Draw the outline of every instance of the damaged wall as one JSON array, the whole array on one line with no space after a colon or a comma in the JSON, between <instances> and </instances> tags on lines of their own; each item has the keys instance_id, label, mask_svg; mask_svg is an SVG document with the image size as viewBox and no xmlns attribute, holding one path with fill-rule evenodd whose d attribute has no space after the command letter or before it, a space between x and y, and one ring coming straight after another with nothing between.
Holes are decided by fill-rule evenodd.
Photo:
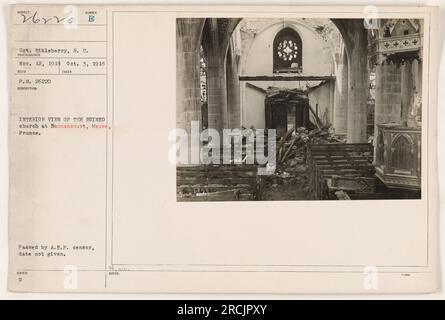
<instances>
[{"instance_id":1,"label":"damaged wall","mask_svg":"<svg viewBox=\"0 0 445 320\"><path fill-rule=\"evenodd\" d=\"M241 74L253 76L264 75L273 75L273 44L276 34L281 30L287 27L291 28L298 32L302 40L303 59L302 64L303 70L302 75L330 75L334 74L334 67L333 56L329 45L316 30L304 24L304 21L294 20L284 21L280 19L244 19L238 27L241 33L241 37L243 40ZM278 87L292 89L296 88L303 89L321 84L319 81L257 81L253 83L241 83L242 89L241 101L242 115L242 125L247 128L253 125L257 128L263 128L265 124L265 119L260 117L264 116L264 97L261 101L261 95L255 87L257 87L265 90L270 87ZM333 108L333 98L326 99L331 102L325 102L324 97L332 95L330 86L322 86L317 94L321 96L323 106L326 108ZM315 104L312 106L315 111ZM313 58L318 56L318 60Z\"/></svg>"},{"instance_id":2,"label":"damaged wall","mask_svg":"<svg viewBox=\"0 0 445 320\"><path fill-rule=\"evenodd\" d=\"M316 112L318 108L318 117L322 120L323 124L332 124L333 108L333 97L334 93L333 91L334 87L332 81L328 81L330 82L323 83L311 90L309 90L308 97L311 108Z\"/></svg>"},{"instance_id":3,"label":"damaged wall","mask_svg":"<svg viewBox=\"0 0 445 320\"><path fill-rule=\"evenodd\" d=\"M260 129L265 127L265 105L266 91L249 83L250 84L246 84L246 89L245 96L249 103L249 107L245 111L245 117L247 120L243 125L244 127L249 128L252 126Z\"/></svg>"}]
</instances>

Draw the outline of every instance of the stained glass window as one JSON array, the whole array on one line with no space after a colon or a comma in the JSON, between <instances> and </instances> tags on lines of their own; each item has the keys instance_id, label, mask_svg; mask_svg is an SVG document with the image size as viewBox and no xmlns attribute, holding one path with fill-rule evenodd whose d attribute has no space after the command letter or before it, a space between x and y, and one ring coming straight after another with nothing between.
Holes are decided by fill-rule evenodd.
<instances>
[{"instance_id":1,"label":"stained glass window","mask_svg":"<svg viewBox=\"0 0 445 320\"><path fill-rule=\"evenodd\" d=\"M200 46L200 84L201 98L201 102L207 102L207 62L204 50L202 46Z\"/></svg>"},{"instance_id":2,"label":"stained glass window","mask_svg":"<svg viewBox=\"0 0 445 320\"><path fill-rule=\"evenodd\" d=\"M274 72L302 72L302 42L300 37L297 32L290 28L285 28L278 33L275 38L274 43L274 47L273 66Z\"/></svg>"}]
</instances>

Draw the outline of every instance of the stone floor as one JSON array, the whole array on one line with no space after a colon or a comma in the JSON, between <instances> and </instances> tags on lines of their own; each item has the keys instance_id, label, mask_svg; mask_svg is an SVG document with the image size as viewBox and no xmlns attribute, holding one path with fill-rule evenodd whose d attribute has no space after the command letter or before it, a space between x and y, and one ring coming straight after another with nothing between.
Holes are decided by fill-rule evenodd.
<instances>
[{"instance_id":1,"label":"stone floor","mask_svg":"<svg viewBox=\"0 0 445 320\"><path fill-rule=\"evenodd\" d=\"M267 178L264 187L263 200L312 200L314 199L314 195L310 187L308 177L308 172L306 166L302 165L291 168L282 168L273 176Z\"/></svg>"},{"instance_id":2,"label":"stone floor","mask_svg":"<svg viewBox=\"0 0 445 320\"><path fill-rule=\"evenodd\" d=\"M263 200L267 201L274 200L313 200L313 195L300 189L297 185L289 184L287 185L273 185L266 187L264 198Z\"/></svg>"}]
</instances>

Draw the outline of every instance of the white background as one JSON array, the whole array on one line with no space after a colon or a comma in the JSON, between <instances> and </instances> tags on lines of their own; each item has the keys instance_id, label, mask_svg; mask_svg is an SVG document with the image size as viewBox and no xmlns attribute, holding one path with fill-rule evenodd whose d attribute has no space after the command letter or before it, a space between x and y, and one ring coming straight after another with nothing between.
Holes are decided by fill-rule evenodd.
<instances>
[{"instance_id":1,"label":"white background","mask_svg":"<svg viewBox=\"0 0 445 320\"><path fill-rule=\"evenodd\" d=\"M251 295L210 295L196 294L192 295L176 294L163 295L159 294L109 294L105 295L91 294L86 295L76 294L23 294L11 293L7 291L8 241L7 229L8 199L8 116L9 108L8 81L7 77L8 73L7 34L9 15L9 5L15 2L4 0L0 0L1 7L0 36L0 73L1 77L0 84L0 299L95 299L99 298L118 299L235 299L352 299L396 299L445 299L444 281L441 279L441 286L438 293L426 295L385 295L381 296L369 295L343 295L339 296L329 295ZM445 134L444 113L445 92L442 88L445 74L443 44L443 25L441 25L439 33L441 37L439 46L440 50L438 114L438 124L439 184L439 204L445 200L445 193L441 192L445 184L444 150ZM311 1L309 5L400 5L433 5L440 6L440 16L439 21L445 21L445 0L429 1L357 1ZM130 4L195 4L199 3L212 4L249 4L256 5L277 4L290 5L294 4L308 5L308 1L266 1L262 0L246 1L217 1L213 0L201 1L136 1L132 0ZM125 4L125 2L109 0L102 1L96 0L82 1L77 0L75 4L114 4ZM445 241L443 236L440 241L441 269L443 274L445 270L443 263L443 257L445 253ZM440 233L445 231L444 221L440 218L445 211L441 207L439 218ZM44 3L60 4L60 1L50 0L45 0ZM21 3L42 3L41 0L35 1L21 1Z\"/></svg>"}]
</instances>

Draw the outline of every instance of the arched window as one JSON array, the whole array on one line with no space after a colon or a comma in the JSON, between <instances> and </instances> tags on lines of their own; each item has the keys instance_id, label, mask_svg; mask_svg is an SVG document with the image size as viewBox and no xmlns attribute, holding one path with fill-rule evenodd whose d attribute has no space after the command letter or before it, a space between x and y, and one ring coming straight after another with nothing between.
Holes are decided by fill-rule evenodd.
<instances>
[{"instance_id":1,"label":"arched window","mask_svg":"<svg viewBox=\"0 0 445 320\"><path fill-rule=\"evenodd\" d=\"M208 67L206 55L205 50L201 44L199 52L200 66L200 82L201 104L201 114L202 128L207 130L208 126L208 88L207 84L208 72Z\"/></svg>"},{"instance_id":2,"label":"arched window","mask_svg":"<svg viewBox=\"0 0 445 320\"><path fill-rule=\"evenodd\" d=\"M207 71L208 73L207 66L207 60L205 52L203 47L201 44L199 52L200 66L200 86L201 98L201 102L207 102Z\"/></svg>"},{"instance_id":3,"label":"arched window","mask_svg":"<svg viewBox=\"0 0 445 320\"><path fill-rule=\"evenodd\" d=\"M290 28L286 28L278 32L274 40L273 46L273 72L302 72L302 42L301 38L297 32Z\"/></svg>"}]
</instances>

